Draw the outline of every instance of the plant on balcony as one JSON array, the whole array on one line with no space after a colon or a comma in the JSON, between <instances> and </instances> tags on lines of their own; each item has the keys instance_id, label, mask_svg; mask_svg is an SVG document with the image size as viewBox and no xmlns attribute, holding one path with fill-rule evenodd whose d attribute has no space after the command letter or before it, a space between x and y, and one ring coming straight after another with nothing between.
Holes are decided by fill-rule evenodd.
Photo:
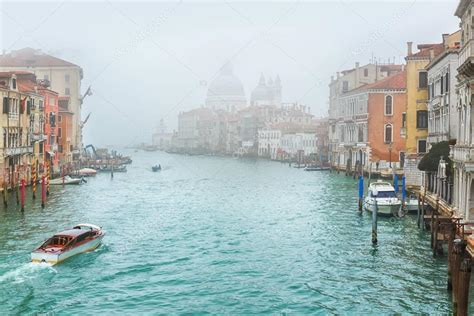
<instances>
[{"instance_id":1,"label":"plant on balcony","mask_svg":"<svg viewBox=\"0 0 474 316\"><path fill-rule=\"evenodd\" d=\"M447 164L446 172L446 176L449 178L452 174L452 162L449 157L450 149L448 141L444 141L432 145L432 146L428 153L424 155L421 161L419 162L418 169L423 171L432 172L437 172L440 159L443 158Z\"/></svg>"}]
</instances>

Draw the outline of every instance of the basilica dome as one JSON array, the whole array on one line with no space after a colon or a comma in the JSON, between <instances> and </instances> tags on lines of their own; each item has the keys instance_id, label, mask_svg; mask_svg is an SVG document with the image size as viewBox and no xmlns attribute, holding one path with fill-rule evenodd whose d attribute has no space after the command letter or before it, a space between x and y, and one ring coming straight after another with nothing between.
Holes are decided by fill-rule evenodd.
<instances>
[{"instance_id":1,"label":"basilica dome","mask_svg":"<svg viewBox=\"0 0 474 316\"><path fill-rule=\"evenodd\" d=\"M221 69L217 77L210 83L207 93L206 102L206 106L215 109L221 109L229 111L234 111L242 108L246 106L246 98L242 82L233 73L231 63L226 63Z\"/></svg>"}]
</instances>

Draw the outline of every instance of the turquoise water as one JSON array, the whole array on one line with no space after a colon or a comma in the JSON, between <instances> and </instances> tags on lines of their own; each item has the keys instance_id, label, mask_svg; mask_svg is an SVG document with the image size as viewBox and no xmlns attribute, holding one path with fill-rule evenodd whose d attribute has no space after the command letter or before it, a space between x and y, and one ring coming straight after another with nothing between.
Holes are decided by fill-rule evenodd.
<instances>
[{"instance_id":1,"label":"turquoise water","mask_svg":"<svg viewBox=\"0 0 474 316\"><path fill-rule=\"evenodd\" d=\"M92 178L85 185L53 188L45 210L41 209L39 200L22 214L13 203L7 211L0 205L0 309L10 314L104 314L136 312L140 314L173 313L252 314L263 313L318 314L359 314L428 313L445 314L451 311L450 297L445 289L446 259L432 259L428 235L416 228L415 217L379 220L379 244L374 248L371 243L371 220L369 214L357 214L356 183L352 178L323 172L305 172L276 162L235 160L230 158L167 155L163 153L132 153L134 161L127 173L116 173L112 181L108 173ZM89 222L101 225L107 230L103 245L93 252L80 255L54 267L39 266L28 263L30 251L49 235L80 222ZM159 162L165 169L160 173L151 173L151 166Z\"/></svg>"}]
</instances>

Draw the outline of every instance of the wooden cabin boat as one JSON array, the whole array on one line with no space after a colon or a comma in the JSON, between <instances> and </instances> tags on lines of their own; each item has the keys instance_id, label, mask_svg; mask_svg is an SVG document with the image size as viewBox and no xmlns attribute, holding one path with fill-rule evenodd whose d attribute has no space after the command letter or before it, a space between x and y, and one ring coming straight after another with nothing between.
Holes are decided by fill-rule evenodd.
<instances>
[{"instance_id":1,"label":"wooden cabin boat","mask_svg":"<svg viewBox=\"0 0 474 316\"><path fill-rule=\"evenodd\" d=\"M67 176L62 177L50 180L49 183L52 185L75 185L80 184L84 181L80 178L73 178L68 175L65 175Z\"/></svg>"},{"instance_id":2,"label":"wooden cabin boat","mask_svg":"<svg viewBox=\"0 0 474 316\"><path fill-rule=\"evenodd\" d=\"M31 261L37 263L43 263L56 264L78 254L94 250L100 245L105 233L101 227L91 224L78 224L71 229L60 232L48 239L31 253Z\"/></svg>"},{"instance_id":3,"label":"wooden cabin boat","mask_svg":"<svg viewBox=\"0 0 474 316\"><path fill-rule=\"evenodd\" d=\"M155 172L161 171L161 165L156 165L152 167L152 171Z\"/></svg>"},{"instance_id":4,"label":"wooden cabin boat","mask_svg":"<svg viewBox=\"0 0 474 316\"><path fill-rule=\"evenodd\" d=\"M89 168L83 168L77 171L77 173L78 175L83 176L94 176L98 173L97 172L95 169Z\"/></svg>"}]
</instances>

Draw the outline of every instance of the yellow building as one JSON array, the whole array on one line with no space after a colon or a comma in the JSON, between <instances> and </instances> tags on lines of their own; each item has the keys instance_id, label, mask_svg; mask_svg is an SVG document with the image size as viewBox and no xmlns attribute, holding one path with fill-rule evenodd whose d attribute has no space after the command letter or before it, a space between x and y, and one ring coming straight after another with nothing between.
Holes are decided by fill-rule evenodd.
<instances>
[{"instance_id":1,"label":"yellow building","mask_svg":"<svg viewBox=\"0 0 474 316\"><path fill-rule=\"evenodd\" d=\"M459 43L460 32L456 32L452 34L442 34L443 42L435 44L419 44L417 47L419 52L413 53L412 48L412 42L407 43L408 50L406 58L407 84L407 110L403 118L401 135L406 137L406 154L423 154L427 152L428 122L428 103L429 99L428 86L428 75L426 67L434 58L444 52L445 49L452 47Z\"/></svg>"}]
</instances>

